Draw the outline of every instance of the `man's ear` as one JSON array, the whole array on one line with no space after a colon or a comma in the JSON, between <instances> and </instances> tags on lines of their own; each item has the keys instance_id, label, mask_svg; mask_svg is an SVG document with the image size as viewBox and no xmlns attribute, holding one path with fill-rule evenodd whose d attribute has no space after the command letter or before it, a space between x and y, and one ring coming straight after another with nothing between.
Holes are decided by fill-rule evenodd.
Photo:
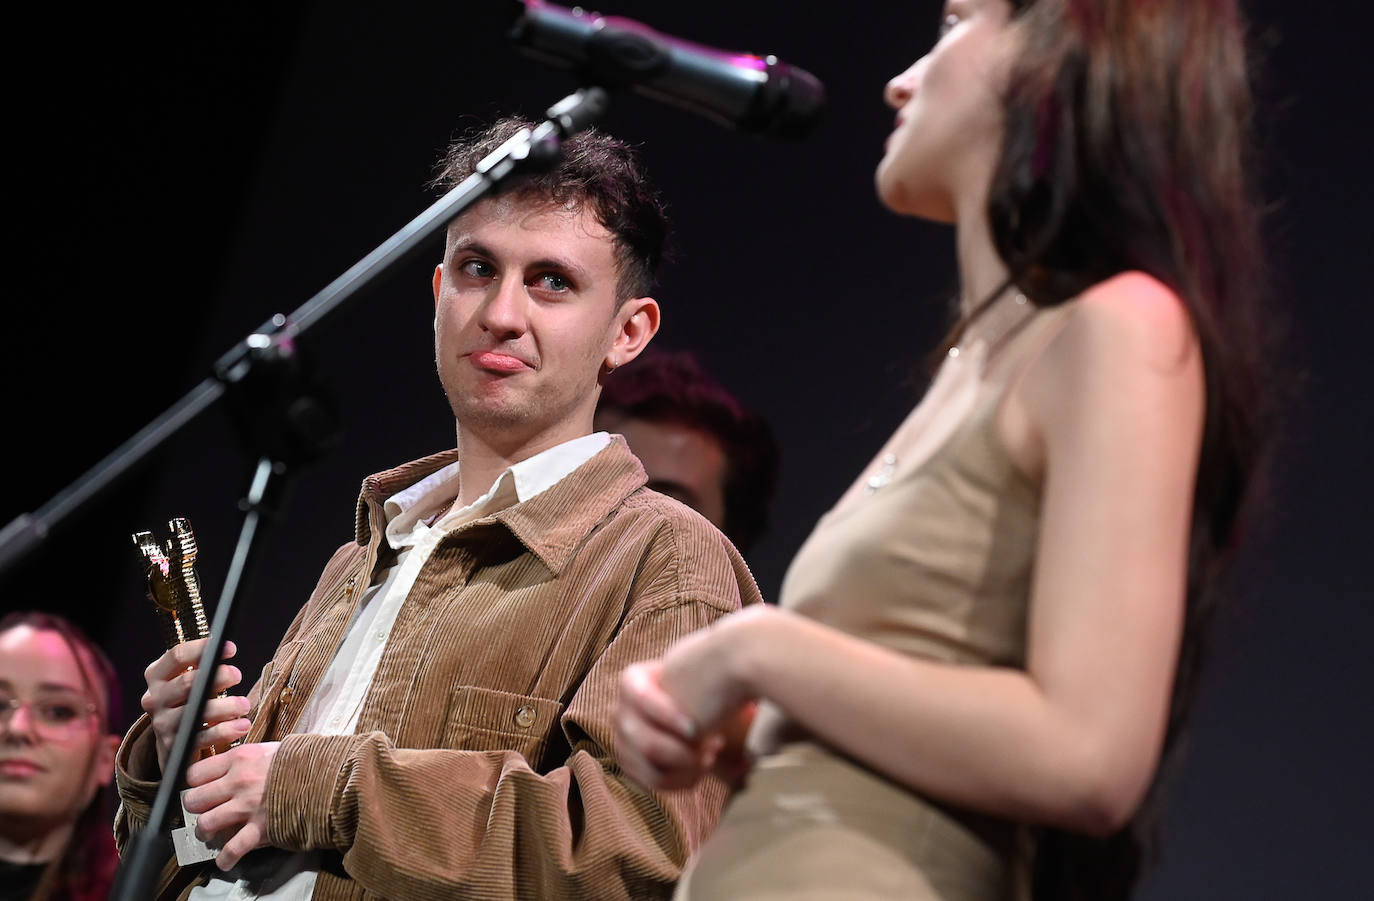
<instances>
[{"instance_id":1,"label":"man's ear","mask_svg":"<svg viewBox=\"0 0 1374 901\"><path fill-rule=\"evenodd\" d=\"M607 370L613 370L630 362L640 354L658 331L660 324L660 312L658 303L651 297L640 297L622 302L616 317L617 331L605 362Z\"/></svg>"},{"instance_id":2,"label":"man's ear","mask_svg":"<svg viewBox=\"0 0 1374 901\"><path fill-rule=\"evenodd\" d=\"M432 285L434 300L437 309L440 290L442 284L443 266L444 265L440 264L435 266L432 278Z\"/></svg>"}]
</instances>

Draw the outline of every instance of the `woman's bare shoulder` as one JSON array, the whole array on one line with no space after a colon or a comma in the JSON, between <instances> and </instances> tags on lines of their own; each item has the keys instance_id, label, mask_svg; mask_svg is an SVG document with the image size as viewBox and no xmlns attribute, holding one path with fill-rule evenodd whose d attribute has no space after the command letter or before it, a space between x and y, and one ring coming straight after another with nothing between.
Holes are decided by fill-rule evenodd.
<instances>
[{"instance_id":1,"label":"woman's bare shoulder","mask_svg":"<svg viewBox=\"0 0 1374 901\"><path fill-rule=\"evenodd\" d=\"M1137 272L1126 272L1094 285L1077 298L1063 333L1066 343L1084 344L1081 349L1121 361L1141 360L1176 365L1187 356L1197 340L1190 314L1184 302L1171 288L1148 274Z\"/></svg>"},{"instance_id":2,"label":"woman's bare shoulder","mask_svg":"<svg viewBox=\"0 0 1374 901\"><path fill-rule=\"evenodd\" d=\"M1188 308L1176 292L1150 275L1138 272L1126 272L1096 284L1070 302L1063 324L1034 365L1041 380L1049 379L1057 389L1072 384L1084 387L1082 380L1100 376L1123 378L1181 374L1198 362L1196 334Z\"/></svg>"}]
</instances>

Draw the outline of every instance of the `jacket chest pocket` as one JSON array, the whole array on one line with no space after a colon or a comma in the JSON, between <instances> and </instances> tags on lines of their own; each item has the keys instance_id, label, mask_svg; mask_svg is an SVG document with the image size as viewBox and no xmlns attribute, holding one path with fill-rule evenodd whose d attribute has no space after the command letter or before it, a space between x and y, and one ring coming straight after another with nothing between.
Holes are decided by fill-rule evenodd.
<instances>
[{"instance_id":1,"label":"jacket chest pocket","mask_svg":"<svg viewBox=\"0 0 1374 901\"><path fill-rule=\"evenodd\" d=\"M521 754L536 769L550 737L558 726L564 705L559 701L470 686L456 686L450 694L441 747L462 750L485 751L514 751Z\"/></svg>"},{"instance_id":2,"label":"jacket chest pocket","mask_svg":"<svg viewBox=\"0 0 1374 901\"><path fill-rule=\"evenodd\" d=\"M280 734L268 737L279 730L275 728L282 715L294 716L304 698L294 698L296 693L293 685L294 664L305 642L293 640L282 645L274 656L264 667L258 683L259 695L254 709L249 713L253 726L244 741L258 742L280 738Z\"/></svg>"}]
</instances>

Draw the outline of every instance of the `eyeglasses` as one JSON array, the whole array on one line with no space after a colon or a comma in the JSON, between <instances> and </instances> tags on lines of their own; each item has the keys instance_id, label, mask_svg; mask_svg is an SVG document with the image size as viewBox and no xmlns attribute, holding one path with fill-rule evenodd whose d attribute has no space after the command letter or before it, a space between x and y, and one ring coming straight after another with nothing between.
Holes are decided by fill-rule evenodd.
<instances>
[{"instance_id":1,"label":"eyeglasses","mask_svg":"<svg viewBox=\"0 0 1374 901\"><path fill-rule=\"evenodd\" d=\"M27 708L29 712L29 721L33 730L44 737L55 739L68 738L82 729L86 718L97 713L97 704L81 696L70 696L46 697L24 702L18 698L0 696L0 725L7 729L11 728L13 718L20 708Z\"/></svg>"}]
</instances>

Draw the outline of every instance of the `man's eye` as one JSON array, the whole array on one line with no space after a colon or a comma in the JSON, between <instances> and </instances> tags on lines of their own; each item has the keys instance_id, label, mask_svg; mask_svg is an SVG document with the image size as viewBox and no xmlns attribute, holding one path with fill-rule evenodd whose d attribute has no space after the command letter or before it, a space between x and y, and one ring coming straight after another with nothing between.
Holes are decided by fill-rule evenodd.
<instances>
[{"instance_id":1,"label":"man's eye","mask_svg":"<svg viewBox=\"0 0 1374 901\"><path fill-rule=\"evenodd\" d=\"M557 292L564 292L570 290L572 286L571 282L564 276L554 273L546 273L537 277L535 283L537 286L546 290Z\"/></svg>"},{"instance_id":2,"label":"man's eye","mask_svg":"<svg viewBox=\"0 0 1374 901\"><path fill-rule=\"evenodd\" d=\"M459 268L462 273L470 277L483 279L492 277L494 274L494 268L491 264L484 260L478 259L471 259L462 263Z\"/></svg>"}]
</instances>

